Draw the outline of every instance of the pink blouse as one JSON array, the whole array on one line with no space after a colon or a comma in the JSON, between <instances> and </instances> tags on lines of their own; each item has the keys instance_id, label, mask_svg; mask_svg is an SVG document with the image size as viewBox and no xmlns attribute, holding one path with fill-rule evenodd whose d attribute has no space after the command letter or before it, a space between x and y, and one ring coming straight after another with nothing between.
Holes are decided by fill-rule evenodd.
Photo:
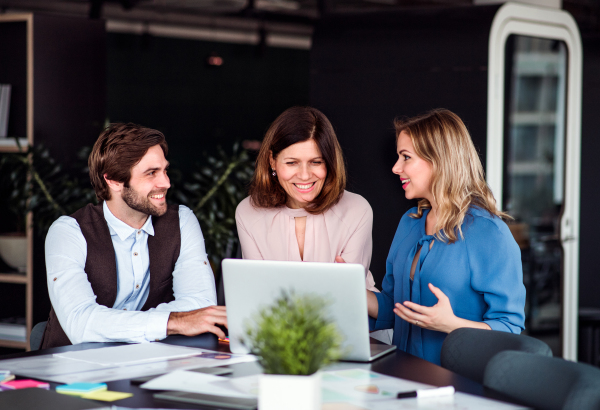
<instances>
[{"instance_id":1,"label":"pink blouse","mask_svg":"<svg viewBox=\"0 0 600 410\"><path fill-rule=\"evenodd\" d=\"M302 209L292 209L287 207L271 208L256 208L252 206L248 196L236 208L236 223L244 259L278 260L283 261L302 261L295 232L295 217L307 217L306 222L304 253L304 261L319 262L333 262L338 254L348 263L358 263L364 265L366 278L366 289L377 292L372 274L369 270L372 251L372 232L373 214L369 203L359 195L345 191L339 202L323 214L313 215Z\"/></svg>"}]
</instances>

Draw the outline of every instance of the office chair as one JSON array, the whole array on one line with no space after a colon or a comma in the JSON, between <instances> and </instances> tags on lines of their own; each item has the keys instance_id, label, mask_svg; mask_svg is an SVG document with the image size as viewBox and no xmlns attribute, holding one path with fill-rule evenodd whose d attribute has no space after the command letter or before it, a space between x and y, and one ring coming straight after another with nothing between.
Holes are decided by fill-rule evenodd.
<instances>
[{"instance_id":1,"label":"office chair","mask_svg":"<svg viewBox=\"0 0 600 410\"><path fill-rule=\"evenodd\" d=\"M546 343L531 337L504 332L491 330L467 328L460 328L450 333L446 338L442 346L441 355L441 366L447 369L478 382L482 383L486 366L490 359L499 352L507 350L521 351L544 356L552 356L551 350Z\"/></svg>"},{"instance_id":2,"label":"office chair","mask_svg":"<svg viewBox=\"0 0 600 410\"><path fill-rule=\"evenodd\" d=\"M33 352L33 350L39 350L41 345L43 336L47 324L47 320L36 324L32 329L30 335L30 348Z\"/></svg>"},{"instance_id":3,"label":"office chair","mask_svg":"<svg viewBox=\"0 0 600 410\"><path fill-rule=\"evenodd\" d=\"M515 351L505 351L497 354L489 362L484 374L484 385L533 407L548 410L593 409L600 409L600 369L586 364L572 362L559 358L550 357Z\"/></svg>"}]
</instances>

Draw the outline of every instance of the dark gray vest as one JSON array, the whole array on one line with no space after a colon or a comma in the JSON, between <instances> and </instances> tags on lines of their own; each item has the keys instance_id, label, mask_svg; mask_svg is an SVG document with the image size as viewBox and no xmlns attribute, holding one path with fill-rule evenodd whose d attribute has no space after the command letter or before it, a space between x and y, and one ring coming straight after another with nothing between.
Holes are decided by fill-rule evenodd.
<instances>
[{"instance_id":1,"label":"dark gray vest","mask_svg":"<svg viewBox=\"0 0 600 410\"><path fill-rule=\"evenodd\" d=\"M108 226L104 218L102 204L96 205L89 204L70 216L77 220L87 244L87 257L85 265L85 271L94 293L97 297L96 303L112 308L117 297L117 271L116 258ZM145 311L162 303L167 303L174 300L173 289L173 271L180 252L181 240L178 209L178 205L169 205L166 213L160 217L151 217L155 236L148 236L149 263L150 277L148 298L141 310ZM41 345L41 349L68 345L72 344L63 330L52 307Z\"/></svg>"}]
</instances>

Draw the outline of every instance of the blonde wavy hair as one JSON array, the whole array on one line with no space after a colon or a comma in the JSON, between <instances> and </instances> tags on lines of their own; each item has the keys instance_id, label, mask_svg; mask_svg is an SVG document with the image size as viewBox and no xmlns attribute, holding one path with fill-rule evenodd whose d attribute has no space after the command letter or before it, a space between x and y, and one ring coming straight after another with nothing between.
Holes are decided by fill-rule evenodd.
<instances>
[{"instance_id":1,"label":"blonde wavy hair","mask_svg":"<svg viewBox=\"0 0 600 410\"><path fill-rule=\"evenodd\" d=\"M476 206L501 218L511 218L497 208L495 199L485 180L482 164L466 127L463 122L457 115L446 109L435 109L423 115L404 120L396 119L394 122L397 140L401 132L407 133L410 137L417 155L432 165L431 194L437 206L436 238L444 242L453 243L463 237L462 226L467 212L470 206ZM409 215L414 218L422 218L425 209L431 209L431 203L426 199L421 199L418 203L418 211Z\"/></svg>"}]
</instances>

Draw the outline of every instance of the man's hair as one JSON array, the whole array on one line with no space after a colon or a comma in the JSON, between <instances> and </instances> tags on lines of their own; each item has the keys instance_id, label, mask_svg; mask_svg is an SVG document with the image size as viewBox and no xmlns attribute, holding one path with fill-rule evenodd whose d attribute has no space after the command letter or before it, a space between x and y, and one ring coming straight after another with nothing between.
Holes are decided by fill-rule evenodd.
<instances>
[{"instance_id":1,"label":"man's hair","mask_svg":"<svg viewBox=\"0 0 600 410\"><path fill-rule=\"evenodd\" d=\"M113 123L103 131L94 145L88 160L88 164L91 183L95 191L98 201L111 200L111 194L104 176L108 179L123 183L128 186L131 175L131 170L144 156L151 147L158 145L162 148L165 156L167 156L168 148L164 135L159 131L130 123Z\"/></svg>"},{"instance_id":2,"label":"man's hair","mask_svg":"<svg viewBox=\"0 0 600 410\"><path fill-rule=\"evenodd\" d=\"M287 201L287 194L276 177L272 176L270 164L270 154L275 160L279 153L291 145L309 140L314 140L325 163L327 170L327 174L324 185L320 193L305 209L310 214L321 214L337 203L343 195L346 184L346 172L343 154L332 125L322 112L312 107L292 107L283 112L272 124L266 133L259 152L254 173L249 192L252 203L255 207L274 208L285 205Z\"/></svg>"}]
</instances>

